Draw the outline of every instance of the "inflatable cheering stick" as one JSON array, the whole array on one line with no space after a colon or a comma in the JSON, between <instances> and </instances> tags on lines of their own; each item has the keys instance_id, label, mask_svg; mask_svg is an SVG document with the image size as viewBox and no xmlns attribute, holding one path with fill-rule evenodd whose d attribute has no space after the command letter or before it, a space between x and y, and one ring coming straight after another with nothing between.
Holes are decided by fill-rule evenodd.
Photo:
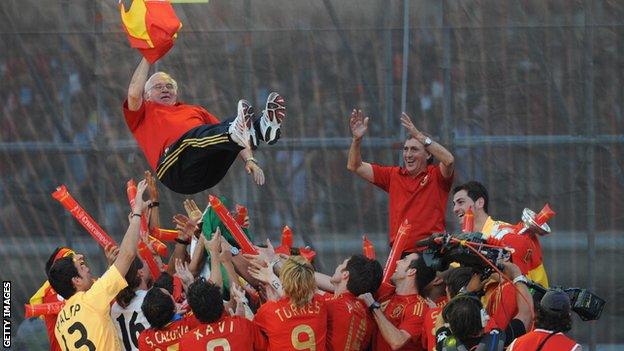
<instances>
[{"instance_id":1,"label":"inflatable cheering stick","mask_svg":"<svg viewBox=\"0 0 624 351\"><path fill-rule=\"evenodd\" d=\"M284 226L282 230L281 238L281 242L280 246L275 249L275 252L284 254L289 255L291 254L291 249L293 245L293 235L292 231L288 226Z\"/></svg>"},{"instance_id":2,"label":"inflatable cheering stick","mask_svg":"<svg viewBox=\"0 0 624 351\"><path fill-rule=\"evenodd\" d=\"M242 230L240 226L225 207L221 201L216 197L212 195L209 195L209 202L212 208L218 216L240 246L243 253L248 254L252 254L256 255L258 253Z\"/></svg>"},{"instance_id":3,"label":"inflatable cheering stick","mask_svg":"<svg viewBox=\"0 0 624 351\"><path fill-rule=\"evenodd\" d=\"M474 214L472 208L469 208L465 213L463 217L462 230L461 228L462 233L474 232Z\"/></svg>"},{"instance_id":4,"label":"inflatable cheering stick","mask_svg":"<svg viewBox=\"0 0 624 351\"><path fill-rule=\"evenodd\" d=\"M25 318L38 317L44 315L52 315L60 313L63 308L65 304L65 301L57 301L59 302L54 302L38 304L33 305L25 304Z\"/></svg>"},{"instance_id":5,"label":"inflatable cheering stick","mask_svg":"<svg viewBox=\"0 0 624 351\"><path fill-rule=\"evenodd\" d=\"M406 219L401 225L397 231L397 235L387 260L384 270L383 283L390 283L390 279L394 273L396 266L396 262L400 258L404 248L406 247L408 236L407 231L411 226Z\"/></svg>"},{"instance_id":6,"label":"inflatable cheering stick","mask_svg":"<svg viewBox=\"0 0 624 351\"><path fill-rule=\"evenodd\" d=\"M363 255L370 259L375 259L376 256L374 247L371 241L370 242L366 235L363 235L362 239L363 239Z\"/></svg>"},{"instance_id":7,"label":"inflatable cheering stick","mask_svg":"<svg viewBox=\"0 0 624 351\"><path fill-rule=\"evenodd\" d=\"M57 190L52 193L52 197L61 203L65 209L69 211L72 215L87 231L103 249L110 245L117 245L115 242L95 221L77 202L69 193L65 185L61 185L55 189Z\"/></svg>"}]
</instances>

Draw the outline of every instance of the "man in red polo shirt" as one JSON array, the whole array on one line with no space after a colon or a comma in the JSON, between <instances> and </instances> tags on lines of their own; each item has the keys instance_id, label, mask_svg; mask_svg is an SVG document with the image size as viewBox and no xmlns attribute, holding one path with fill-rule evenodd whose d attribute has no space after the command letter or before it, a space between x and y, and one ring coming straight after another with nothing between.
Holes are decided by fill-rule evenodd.
<instances>
[{"instance_id":1,"label":"man in red polo shirt","mask_svg":"<svg viewBox=\"0 0 624 351\"><path fill-rule=\"evenodd\" d=\"M178 101L178 83L164 72L156 72L147 80L150 64L146 59L142 59L132 77L128 90L127 100L123 104L124 117L129 128L161 182L176 193L193 194L215 186L225 175L238 155L245 161L246 171L253 176L255 182L259 185L264 184L264 174L251 150L256 147L259 139L273 145L279 138L281 123L285 115L285 101L278 93L269 94L262 116L254 120L254 110L247 100L238 101L237 117L232 121L221 122L201 106L184 104Z\"/></svg>"},{"instance_id":2,"label":"man in red polo shirt","mask_svg":"<svg viewBox=\"0 0 624 351\"><path fill-rule=\"evenodd\" d=\"M445 215L446 203L453 179L454 161L453 155L441 145L431 139L416 128L407 114L403 113L401 117L401 123L408 131L409 137L405 142L403 149L403 155L404 167L390 167L362 162L360 147L362 139L368 128L369 117L364 118L361 110L353 110L350 119L350 126L353 138L349 153L347 168L351 171L389 193L389 229L390 245L392 245L400 224L407 219L411 227L407 244L401 251L414 251L416 241L429 237L433 232L443 232L445 228ZM437 165L432 165L433 157L441 162Z\"/></svg>"}]
</instances>

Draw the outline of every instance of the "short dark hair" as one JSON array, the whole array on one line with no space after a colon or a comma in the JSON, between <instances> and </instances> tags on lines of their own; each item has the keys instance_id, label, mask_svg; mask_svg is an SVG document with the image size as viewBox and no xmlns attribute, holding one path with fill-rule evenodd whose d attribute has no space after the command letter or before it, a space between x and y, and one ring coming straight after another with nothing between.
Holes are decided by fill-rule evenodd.
<instances>
[{"instance_id":1,"label":"short dark hair","mask_svg":"<svg viewBox=\"0 0 624 351\"><path fill-rule=\"evenodd\" d=\"M442 316L445 321L449 323L453 335L463 342L471 338L479 336L483 330L481 318L481 310L483 307L481 301L475 296L460 294L449 301L442 311Z\"/></svg>"},{"instance_id":2,"label":"short dark hair","mask_svg":"<svg viewBox=\"0 0 624 351\"><path fill-rule=\"evenodd\" d=\"M152 328L161 329L171 321L175 314L175 305L170 295L168 295L161 290L161 288L153 287L146 294L141 306L141 310Z\"/></svg>"},{"instance_id":3,"label":"short dark hair","mask_svg":"<svg viewBox=\"0 0 624 351\"><path fill-rule=\"evenodd\" d=\"M471 279L474 272L471 267L459 267L455 268L451 268L444 278L445 283L449 290L451 298L456 296L462 288L468 284Z\"/></svg>"},{"instance_id":4,"label":"short dark hair","mask_svg":"<svg viewBox=\"0 0 624 351\"><path fill-rule=\"evenodd\" d=\"M476 201L480 198L484 198L484 205L483 207L485 212L488 213L489 198L487 190L484 185L477 181L469 181L469 182L456 186L453 190L453 195L462 190L466 191L468 196L474 201Z\"/></svg>"},{"instance_id":5,"label":"short dark hair","mask_svg":"<svg viewBox=\"0 0 624 351\"><path fill-rule=\"evenodd\" d=\"M49 272L51 267L55 261L53 260L57 257L56 256L61 250L66 248L67 247L59 246L55 248L55 249L49 257L46 263L45 268L46 275L48 275L48 271Z\"/></svg>"},{"instance_id":6,"label":"short dark hair","mask_svg":"<svg viewBox=\"0 0 624 351\"><path fill-rule=\"evenodd\" d=\"M139 270L143 268L143 263L139 257L135 257L128 270L128 271L124 277L128 285L118 293L115 299L118 304L123 308L127 307L136 295L135 291L141 283L141 278L138 273Z\"/></svg>"},{"instance_id":7,"label":"short dark hair","mask_svg":"<svg viewBox=\"0 0 624 351\"><path fill-rule=\"evenodd\" d=\"M173 294L174 286L173 280L173 276L172 275L168 273L163 271L153 284L153 287L163 288L169 292L171 294Z\"/></svg>"},{"instance_id":8,"label":"short dark hair","mask_svg":"<svg viewBox=\"0 0 624 351\"><path fill-rule=\"evenodd\" d=\"M570 312L558 312L550 311L544 308L539 304L536 305L537 312L535 324L537 328L558 332L566 332L570 330L572 326L572 320Z\"/></svg>"},{"instance_id":9,"label":"short dark hair","mask_svg":"<svg viewBox=\"0 0 624 351\"><path fill-rule=\"evenodd\" d=\"M222 315L224 310L221 289L216 285L203 279L199 279L190 285L187 294L187 298L190 306L196 318L203 323L212 323L218 321Z\"/></svg>"},{"instance_id":10,"label":"short dark hair","mask_svg":"<svg viewBox=\"0 0 624 351\"><path fill-rule=\"evenodd\" d=\"M373 259L370 259L363 255L359 254L350 257L346 265L345 270L349 272L349 279L347 283L347 290L357 296L369 292L373 294L377 291L381 283L383 272L382 268L379 262Z\"/></svg>"},{"instance_id":11,"label":"short dark hair","mask_svg":"<svg viewBox=\"0 0 624 351\"><path fill-rule=\"evenodd\" d=\"M428 267L425 262L423 256L419 255L417 259L411 261L409 267L410 268L414 268L417 270L416 277L416 286L419 293L423 292L426 286L434 280L436 276L436 271L432 267Z\"/></svg>"},{"instance_id":12,"label":"short dark hair","mask_svg":"<svg viewBox=\"0 0 624 351\"><path fill-rule=\"evenodd\" d=\"M72 281L73 277L80 277L79 273L73 262L73 255L71 255L60 259L53 263L49 270L48 275L49 282L54 290L66 300L68 299L76 293L76 289Z\"/></svg>"}]
</instances>

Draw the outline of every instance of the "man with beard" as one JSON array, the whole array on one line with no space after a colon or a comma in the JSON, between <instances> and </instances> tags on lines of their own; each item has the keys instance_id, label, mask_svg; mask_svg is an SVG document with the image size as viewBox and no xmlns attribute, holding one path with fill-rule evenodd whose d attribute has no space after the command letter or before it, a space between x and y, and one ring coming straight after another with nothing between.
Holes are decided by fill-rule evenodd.
<instances>
[{"instance_id":1,"label":"man with beard","mask_svg":"<svg viewBox=\"0 0 624 351\"><path fill-rule=\"evenodd\" d=\"M393 291L381 291L386 290L383 285L379 292L379 302L375 301L371 293L367 293L360 296L372 312L378 328L373 338L373 350L383 351L396 350L423 350L422 338L426 337L423 332L424 315L429 307L427 301L419 293L436 277L436 272L425 264L423 258L416 253L411 253L397 262L397 266L392 278L394 286Z\"/></svg>"}]
</instances>

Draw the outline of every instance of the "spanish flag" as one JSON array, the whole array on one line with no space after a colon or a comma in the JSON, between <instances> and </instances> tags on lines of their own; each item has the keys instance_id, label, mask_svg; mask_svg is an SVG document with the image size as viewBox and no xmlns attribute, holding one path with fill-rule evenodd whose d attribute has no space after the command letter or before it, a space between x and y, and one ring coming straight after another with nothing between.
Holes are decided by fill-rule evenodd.
<instances>
[{"instance_id":1,"label":"spanish flag","mask_svg":"<svg viewBox=\"0 0 624 351\"><path fill-rule=\"evenodd\" d=\"M137 48L148 61L152 64L165 55L173 46L174 41L177 37L177 33L183 25L177 17L169 0L132 0L132 4L127 12L122 0L119 3L123 29L127 35L131 47Z\"/></svg>"}]
</instances>

